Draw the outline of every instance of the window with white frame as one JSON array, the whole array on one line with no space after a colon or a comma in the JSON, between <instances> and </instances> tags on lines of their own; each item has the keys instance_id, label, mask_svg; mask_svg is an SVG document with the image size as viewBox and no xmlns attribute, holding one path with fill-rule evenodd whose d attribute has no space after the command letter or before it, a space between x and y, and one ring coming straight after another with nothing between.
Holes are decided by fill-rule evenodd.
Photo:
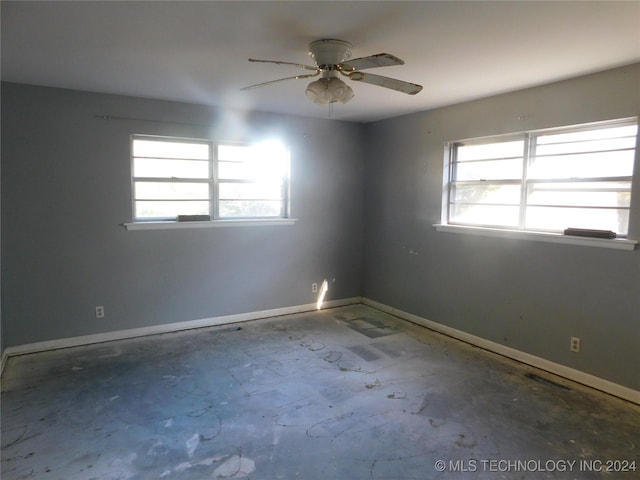
<instances>
[{"instance_id":1,"label":"window with white frame","mask_svg":"<svg viewBox=\"0 0 640 480\"><path fill-rule=\"evenodd\" d=\"M625 237L628 229L632 180L638 131L637 118L495 137L454 142L448 146L449 164L447 224L540 232L562 232L568 228L608 230Z\"/></svg>"},{"instance_id":2,"label":"window with white frame","mask_svg":"<svg viewBox=\"0 0 640 480\"><path fill-rule=\"evenodd\" d=\"M287 218L289 213L289 152L282 144L275 142L266 142L254 145L217 143L205 140L135 135L132 139L132 178L133 216L136 221L159 221L176 220L180 216L200 216L195 218L226 219L271 218Z\"/></svg>"}]
</instances>

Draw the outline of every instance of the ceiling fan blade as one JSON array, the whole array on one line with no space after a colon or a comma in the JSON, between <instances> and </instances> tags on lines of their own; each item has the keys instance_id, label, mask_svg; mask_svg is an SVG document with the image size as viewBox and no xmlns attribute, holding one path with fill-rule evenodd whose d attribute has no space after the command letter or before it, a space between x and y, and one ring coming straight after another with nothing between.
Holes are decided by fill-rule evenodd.
<instances>
[{"instance_id":1,"label":"ceiling fan blade","mask_svg":"<svg viewBox=\"0 0 640 480\"><path fill-rule=\"evenodd\" d=\"M241 88L241 90L249 90L277 83L284 81L291 80L296 80L308 78L316 76L321 73L319 69L318 71L312 74L300 75L283 78L269 81L256 84Z\"/></svg>"},{"instance_id":2,"label":"ceiling fan blade","mask_svg":"<svg viewBox=\"0 0 640 480\"><path fill-rule=\"evenodd\" d=\"M351 80L358 81L382 87L391 89L412 95L419 93L423 87L419 85L392 78L382 76L368 73L357 72L353 72L347 75Z\"/></svg>"},{"instance_id":3,"label":"ceiling fan blade","mask_svg":"<svg viewBox=\"0 0 640 480\"><path fill-rule=\"evenodd\" d=\"M315 71L319 69L318 68L314 66L312 66L301 64L289 62L269 60L265 60L249 58L248 60L251 62L270 63L281 65L286 65L295 66L302 69Z\"/></svg>"},{"instance_id":4,"label":"ceiling fan blade","mask_svg":"<svg viewBox=\"0 0 640 480\"><path fill-rule=\"evenodd\" d=\"M403 65L404 61L392 55L385 53L381 53L375 55L348 60L342 64L342 69L347 72L371 68L399 65Z\"/></svg>"}]
</instances>

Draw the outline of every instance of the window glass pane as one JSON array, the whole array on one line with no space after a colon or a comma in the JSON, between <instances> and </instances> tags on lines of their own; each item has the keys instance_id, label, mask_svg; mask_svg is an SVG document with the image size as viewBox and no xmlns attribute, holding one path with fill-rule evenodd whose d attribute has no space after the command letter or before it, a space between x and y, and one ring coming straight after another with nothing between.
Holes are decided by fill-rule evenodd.
<instances>
[{"instance_id":1,"label":"window glass pane","mask_svg":"<svg viewBox=\"0 0 640 480\"><path fill-rule=\"evenodd\" d=\"M456 160L459 162L474 160L503 158L516 157L522 157L524 150L524 140L516 140L518 141L500 142L482 144L461 145L457 147L457 153Z\"/></svg>"},{"instance_id":2,"label":"window glass pane","mask_svg":"<svg viewBox=\"0 0 640 480\"><path fill-rule=\"evenodd\" d=\"M171 182L143 182L139 181L135 183L135 198L139 200L160 199L196 199L207 200L209 196L209 187L207 183L193 183Z\"/></svg>"},{"instance_id":3,"label":"window glass pane","mask_svg":"<svg viewBox=\"0 0 640 480\"><path fill-rule=\"evenodd\" d=\"M568 228L582 228L591 229L610 230L619 234L626 234L629 217L629 209L564 208L552 207L528 207L526 211L526 228L533 230L544 230L561 232Z\"/></svg>"},{"instance_id":4,"label":"window glass pane","mask_svg":"<svg viewBox=\"0 0 640 480\"><path fill-rule=\"evenodd\" d=\"M219 203L219 213L220 217L267 217L280 216L282 203L281 201L260 201L238 200L221 200Z\"/></svg>"},{"instance_id":5,"label":"window glass pane","mask_svg":"<svg viewBox=\"0 0 640 480\"><path fill-rule=\"evenodd\" d=\"M209 214L209 201L135 201L135 218L174 218L180 215L184 215Z\"/></svg>"},{"instance_id":6,"label":"window glass pane","mask_svg":"<svg viewBox=\"0 0 640 480\"><path fill-rule=\"evenodd\" d=\"M253 178L250 170L248 169L246 164L242 162L238 162L218 161L218 177L221 179L235 179L244 180Z\"/></svg>"},{"instance_id":7,"label":"window glass pane","mask_svg":"<svg viewBox=\"0 0 640 480\"><path fill-rule=\"evenodd\" d=\"M537 137L537 143L541 144L571 142L609 138L630 137L635 137L638 130L638 125L625 125L620 126L586 129L565 133L546 134Z\"/></svg>"},{"instance_id":8,"label":"window glass pane","mask_svg":"<svg viewBox=\"0 0 640 480\"><path fill-rule=\"evenodd\" d=\"M633 149L635 146L635 137L627 137L623 138L606 139L565 143L551 144L545 145L539 144L536 148L536 155L547 155L573 153L586 152L604 152L622 149Z\"/></svg>"},{"instance_id":9,"label":"window glass pane","mask_svg":"<svg viewBox=\"0 0 640 480\"><path fill-rule=\"evenodd\" d=\"M219 199L280 199L282 196L282 184L247 183L219 183Z\"/></svg>"},{"instance_id":10,"label":"window glass pane","mask_svg":"<svg viewBox=\"0 0 640 480\"><path fill-rule=\"evenodd\" d=\"M255 158L242 162L234 162L222 161L218 162L218 178L223 179L269 181L279 181L285 177L286 169L286 159L274 159L270 160L263 158Z\"/></svg>"},{"instance_id":11,"label":"window glass pane","mask_svg":"<svg viewBox=\"0 0 640 480\"><path fill-rule=\"evenodd\" d=\"M209 178L209 161L171 160L152 158L134 158L133 167L133 177L178 178Z\"/></svg>"},{"instance_id":12,"label":"window glass pane","mask_svg":"<svg viewBox=\"0 0 640 480\"><path fill-rule=\"evenodd\" d=\"M491 180L514 179L520 179L522 175L523 162L522 157L516 159L483 161L457 163L455 171L455 180Z\"/></svg>"},{"instance_id":13,"label":"window glass pane","mask_svg":"<svg viewBox=\"0 0 640 480\"><path fill-rule=\"evenodd\" d=\"M184 142L176 142L159 140L143 139L133 139L133 157L140 157L162 158L193 159L198 159L205 160L209 158L209 145L206 143Z\"/></svg>"},{"instance_id":14,"label":"window glass pane","mask_svg":"<svg viewBox=\"0 0 640 480\"><path fill-rule=\"evenodd\" d=\"M459 185L455 186L452 197L453 203L470 203L493 204L504 204L519 205L520 201L520 185L508 185L483 184L479 185Z\"/></svg>"},{"instance_id":15,"label":"window glass pane","mask_svg":"<svg viewBox=\"0 0 640 480\"><path fill-rule=\"evenodd\" d=\"M533 179L570 178L599 178L632 176L635 152L631 150L602 153L589 153L583 154L537 157L533 159L528 171L529 177Z\"/></svg>"},{"instance_id":16,"label":"window glass pane","mask_svg":"<svg viewBox=\"0 0 640 480\"><path fill-rule=\"evenodd\" d=\"M452 204L449 221L452 223L461 223L471 225L497 226L506 227L517 227L519 223L519 206L513 206L473 205L464 205Z\"/></svg>"},{"instance_id":17,"label":"window glass pane","mask_svg":"<svg viewBox=\"0 0 640 480\"><path fill-rule=\"evenodd\" d=\"M537 183L529 185L528 204L533 205L583 206L588 207L629 207L631 194L631 182L576 182L572 183Z\"/></svg>"}]
</instances>

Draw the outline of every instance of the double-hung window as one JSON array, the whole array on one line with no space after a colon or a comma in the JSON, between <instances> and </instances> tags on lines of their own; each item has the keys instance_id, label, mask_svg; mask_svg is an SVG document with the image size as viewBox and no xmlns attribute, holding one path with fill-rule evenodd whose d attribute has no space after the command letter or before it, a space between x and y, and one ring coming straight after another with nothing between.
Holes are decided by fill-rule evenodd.
<instances>
[{"instance_id":1,"label":"double-hung window","mask_svg":"<svg viewBox=\"0 0 640 480\"><path fill-rule=\"evenodd\" d=\"M562 232L568 228L612 231L619 236L626 236L629 222L631 192L638 131L637 119L624 120L450 143L448 148L449 160L446 219L448 224L537 232Z\"/></svg>"},{"instance_id":2,"label":"double-hung window","mask_svg":"<svg viewBox=\"0 0 640 480\"><path fill-rule=\"evenodd\" d=\"M133 216L135 221L168 221L184 218L213 219L287 218L289 213L289 155L287 149L279 143L243 144L229 144L193 139L134 135L132 139L132 176Z\"/></svg>"}]
</instances>

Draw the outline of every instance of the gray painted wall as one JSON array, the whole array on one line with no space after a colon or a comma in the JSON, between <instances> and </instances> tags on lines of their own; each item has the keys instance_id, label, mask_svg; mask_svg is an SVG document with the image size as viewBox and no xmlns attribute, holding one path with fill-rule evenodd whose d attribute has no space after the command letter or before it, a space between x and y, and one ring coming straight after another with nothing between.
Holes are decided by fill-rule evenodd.
<instances>
[{"instance_id":1,"label":"gray painted wall","mask_svg":"<svg viewBox=\"0 0 640 480\"><path fill-rule=\"evenodd\" d=\"M2 301L5 347L60 338L313 303L311 283L335 278L326 299L347 298L361 294L363 125L349 123L237 112L226 114L201 106L7 83L2 88ZM128 231L120 224L131 220L129 135L135 133L212 138L218 140L240 140L262 135L282 135L292 149L292 217L299 219L297 225L150 231ZM95 318L95 305L105 306L106 317L100 321ZM107 115L144 120L100 119L95 115Z\"/></svg>"},{"instance_id":2,"label":"gray painted wall","mask_svg":"<svg viewBox=\"0 0 640 480\"><path fill-rule=\"evenodd\" d=\"M1 301L0 303L0 362L2 362L4 350L4 321L1 314L2 308ZM2 242L2 236L1 234L2 230L0 221L0 252L2 248L1 244ZM0 150L0 186L1 184L1 163L1 147ZM2 271L2 260L0 254L0 271ZM0 197L0 213L2 210L1 205L2 207L1 194ZM0 276L0 299L1 297L1 274ZM0 375L2 371L2 367L0 365ZM0 120L0 132L1 130L1 118ZM1 86L0 88L0 99L1 97ZM1 146L1 140L0 143Z\"/></svg>"},{"instance_id":3,"label":"gray painted wall","mask_svg":"<svg viewBox=\"0 0 640 480\"><path fill-rule=\"evenodd\" d=\"M446 141L640 115L640 64L602 73L368 125L368 148L365 178L365 257L363 281L363 296L422 317L537 356L640 390L640 251L619 251L598 248L470 236L438 232L432 227L441 217L444 147ZM636 178L633 217L630 235L640 239L640 178ZM569 352L570 336L582 338L581 354Z\"/></svg>"}]
</instances>

